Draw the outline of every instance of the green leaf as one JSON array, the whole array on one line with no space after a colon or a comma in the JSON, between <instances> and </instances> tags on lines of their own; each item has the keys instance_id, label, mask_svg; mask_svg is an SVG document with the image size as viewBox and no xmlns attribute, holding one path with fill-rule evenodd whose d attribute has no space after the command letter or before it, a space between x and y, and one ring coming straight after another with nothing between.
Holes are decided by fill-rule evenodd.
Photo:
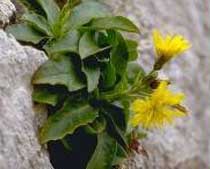
<instances>
[{"instance_id":1,"label":"green leaf","mask_svg":"<svg viewBox=\"0 0 210 169\"><path fill-rule=\"evenodd\" d=\"M54 0L36 0L41 6L42 8L45 12L47 16L47 18L50 24L52 25L57 21L59 14L60 10L58 6L55 2Z\"/></svg>"},{"instance_id":2,"label":"green leaf","mask_svg":"<svg viewBox=\"0 0 210 169\"><path fill-rule=\"evenodd\" d=\"M75 66L72 60L70 56L60 55L60 56L53 60L49 60L39 68L37 72L35 73L32 83L35 84L44 84L59 85L63 85L67 87L70 92L78 90L83 88L85 85L81 80L78 74L77 74Z\"/></svg>"},{"instance_id":3,"label":"green leaf","mask_svg":"<svg viewBox=\"0 0 210 169\"><path fill-rule=\"evenodd\" d=\"M109 47L99 48L97 44L96 43L93 38L93 34L90 33L92 32L86 32L81 38L79 44L79 52L81 59L84 59L90 56L100 52L108 48L111 48Z\"/></svg>"},{"instance_id":4,"label":"green leaf","mask_svg":"<svg viewBox=\"0 0 210 169\"><path fill-rule=\"evenodd\" d=\"M94 42L93 37L91 33L92 32L88 32L84 33L80 40L79 45L79 53L81 57L81 59L83 59L87 58L87 57L92 55L96 53L98 52L96 51L100 51L100 49L97 45L95 41Z\"/></svg>"},{"instance_id":5,"label":"green leaf","mask_svg":"<svg viewBox=\"0 0 210 169\"><path fill-rule=\"evenodd\" d=\"M35 44L39 43L41 40L45 38L43 35L35 30L30 26L26 24L13 24L15 25L8 26L6 30L7 33L11 33L17 40L25 42L31 42Z\"/></svg>"},{"instance_id":6,"label":"green leaf","mask_svg":"<svg viewBox=\"0 0 210 169\"><path fill-rule=\"evenodd\" d=\"M111 169L113 159L114 159L116 151L116 141L110 137L106 132L99 134L97 139L98 141L95 151L91 159L88 164L86 169Z\"/></svg>"},{"instance_id":7,"label":"green leaf","mask_svg":"<svg viewBox=\"0 0 210 169\"><path fill-rule=\"evenodd\" d=\"M101 99L107 100L109 101L113 101L118 99L122 99L121 97L125 95L122 93L128 89L128 82L126 77L122 77L122 79L115 85L113 90L110 90L105 92L101 92Z\"/></svg>"},{"instance_id":8,"label":"green leaf","mask_svg":"<svg viewBox=\"0 0 210 169\"><path fill-rule=\"evenodd\" d=\"M47 87L35 87L32 95L33 101L40 103L47 104L54 106L56 105L59 99L59 94Z\"/></svg>"},{"instance_id":9,"label":"green leaf","mask_svg":"<svg viewBox=\"0 0 210 169\"><path fill-rule=\"evenodd\" d=\"M58 19L54 26L53 25L54 35L56 35L58 37L62 37L64 35L68 32L69 32L69 29L66 30L65 27L66 22L68 21L71 14L71 12L72 6L70 2L66 2L68 3L65 3L60 12L59 15ZM61 1L57 1L58 3ZM62 3L64 3L63 1Z\"/></svg>"},{"instance_id":10,"label":"green leaf","mask_svg":"<svg viewBox=\"0 0 210 169\"><path fill-rule=\"evenodd\" d=\"M138 33L140 32L137 26L133 24L130 20L124 17L120 16L113 16L111 17L107 17L97 18L92 20L90 25L90 29L102 30L106 29L105 30L113 29L116 30L120 30L129 32L133 32Z\"/></svg>"},{"instance_id":11,"label":"green leaf","mask_svg":"<svg viewBox=\"0 0 210 169\"><path fill-rule=\"evenodd\" d=\"M71 151L72 149L71 145L72 146L71 144L70 146L70 144L66 138L64 137L65 138L61 139L61 141L64 147L67 151Z\"/></svg>"},{"instance_id":12,"label":"green leaf","mask_svg":"<svg viewBox=\"0 0 210 169\"><path fill-rule=\"evenodd\" d=\"M110 16L110 10L108 10L107 6L101 3L97 2L89 1L91 2L84 2L74 8L72 11L70 19L66 26L67 26L67 29L75 29L91 21L91 19L95 18L100 17Z\"/></svg>"},{"instance_id":13,"label":"green leaf","mask_svg":"<svg viewBox=\"0 0 210 169\"><path fill-rule=\"evenodd\" d=\"M122 148L122 145L121 147L118 143L117 146L117 148L116 155L112 163L113 166L119 165L123 163L123 161L125 161L129 156L127 152Z\"/></svg>"},{"instance_id":14,"label":"green leaf","mask_svg":"<svg viewBox=\"0 0 210 169\"><path fill-rule=\"evenodd\" d=\"M20 2L26 10L27 11L33 11L37 13L42 15L43 16L44 16L44 12L39 4L36 0L17 0L17 2Z\"/></svg>"},{"instance_id":15,"label":"green leaf","mask_svg":"<svg viewBox=\"0 0 210 169\"><path fill-rule=\"evenodd\" d=\"M47 121L41 130L40 135L40 139L42 144L52 140L56 140L64 138L67 134L73 134L73 133L78 127L86 125L89 123L93 122L98 115L98 110L91 107L89 104L85 103L75 103L75 101L69 100L67 100L62 109L57 112L49 117Z\"/></svg>"},{"instance_id":16,"label":"green leaf","mask_svg":"<svg viewBox=\"0 0 210 169\"><path fill-rule=\"evenodd\" d=\"M146 75L142 67L136 62L131 62L128 64L127 71L127 76L129 84L131 84L133 86L138 86L138 90L133 94L138 95L139 93L139 97L141 94L141 96L143 95L148 96L150 93L151 95L152 89L147 78L149 78L150 77L146 77Z\"/></svg>"},{"instance_id":17,"label":"green leaf","mask_svg":"<svg viewBox=\"0 0 210 169\"><path fill-rule=\"evenodd\" d=\"M118 127L113 120L112 121L110 117L110 122L108 119L107 126L109 127L108 130L109 135L115 139L118 143L118 144L122 146L125 151L128 151L129 147L125 136L124 134Z\"/></svg>"},{"instance_id":18,"label":"green leaf","mask_svg":"<svg viewBox=\"0 0 210 169\"><path fill-rule=\"evenodd\" d=\"M46 19L42 16L35 13L27 13L23 15L23 20L24 20L31 24L34 28L35 29L36 29L45 34L49 36L53 35L52 34L50 30L50 28L48 24Z\"/></svg>"},{"instance_id":19,"label":"green leaf","mask_svg":"<svg viewBox=\"0 0 210 169\"><path fill-rule=\"evenodd\" d=\"M104 117L100 116L99 117L94 120L96 121L92 121L94 122L86 126L86 128L85 128L88 133L93 134L98 134L103 132L106 128L106 121Z\"/></svg>"},{"instance_id":20,"label":"green leaf","mask_svg":"<svg viewBox=\"0 0 210 169\"><path fill-rule=\"evenodd\" d=\"M92 67L94 66L91 66L83 65L82 71L85 73L87 80L87 84L88 92L90 92L94 91L97 87L99 83L100 73L100 68L96 66Z\"/></svg>"},{"instance_id":21,"label":"green leaf","mask_svg":"<svg viewBox=\"0 0 210 169\"><path fill-rule=\"evenodd\" d=\"M126 132L125 130L126 134L128 134L128 130L129 122L131 116L130 105L131 101L130 97L128 97L124 96L120 101L115 101L113 104L121 108L122 109L123 109L125 121L125 126ZM127 82L127 79L126 80Z\"/></svg>"},{"instance_id":22,"label":"green leaf","mask_svg":"<svg viewBox=\"0 0 210 169\"><path fill-rule=\"evenodd\" d=\"M82 0L68 0L69 5L70 3L71 8L73 8L82 2L84 1Z\"/></svg>"},{"instance_id":23,"label":"green leaf","mask_svg":"<svg viewBox=\"0 0 210 169\"><path fill-rule=\"evenodd\" d=\"M68 34L61 38L57 40L53 41L50 42L45 45L44 48L47 52L51 54L56 53L60 53L71 52L78 53L78 46L80 35L80 33L76 30L72 31L69 31Z\"/></svg>"},{"instance_id":24,"label":"green leaf","mask_svg":"<svg viewBox=\"0 0 210 169\"><path fill-rule=\"evenodd\" d=\"M115 32L115 31L110 34L115 34L111 36L114 36L113 47L112 51L111 52L111 59L110 57L111 62L115 67L116 73L120 76L122 77L126 71L126 69L128 61L128 55L127 46L125 41L122 35L118 32Z\"/></svg>"},{"instance_id":25,"label":"green leaf","mask_svg":"<svg viewBox=\"0 0 210 169\"><path fill-rule=\"evenodd\" d=\"M127 112L124 112L124 109L113 104L111 104L107 102L103 104L104 115L105 115L107 122L107 130L108 134L112 137L117 141L119 145L121 145L124 150L125 151L127 152L129 148L128 143L126 136L127 122L126 115L127 117Z\"/></svg>"},{"instance_id":26,"label":"green leaf","mask_svg":"<svg viewBox=\"0 0 210 169\"><path fill-rule=\"evenodd\" d=\"M146 75L142 67L136 62L129 62L127 68L127 73L128 79L130 83L134 83L135 79L137 78L141 79L139 78L143 79Z\"/></svg>"},{"instance_id":27,"label":"green leaf","mask_svg":"<svg viewBox=\"0 0 210 169\"><path fill-rule=\"evenodd\" d=\"M102 69L102 79L100 85L103 87L101 88L108 89L110 88L113 87L116 82L117 78L116 75L115 66L110 62L106 63L104 63Z\"/></svg>"},{"instance_id":28,"label":"green leaf","mask_svg":"<svg viewBox=\"0 0 210 169\"><path fill-rule=\"evenodd\" d=\"M115 102L112 104L108 103L104 104L104 108L106 111L109 116L110 114L110 119L111 117L113 121L117 126L119 128L123 131L126 131L126 119L124 109L117 104L117 102Z\"/></svg>"},{"instance_id":29,"label":"green leaf","mask_svg":"<svg viewBox=\"0 0 210 169\"><path fill-rule=\"evenodd\" d=\"M138 57L138 52L137 47L138 49L138 43L136 41L130 40L126 40L126 43L128 51L129 57L129 61L135 61Z\"/></svg>"},{"instance_id":30,"label":"green leaf","mask_svg":"<svg viewBox=\"0 0 210 169\"><path fill-rule=\"evenodd\" d=\"M108 39L106 33L107 32L95 32L95 39L98 46L103 47L109 46Z\"/></svg>"}]
</instances>

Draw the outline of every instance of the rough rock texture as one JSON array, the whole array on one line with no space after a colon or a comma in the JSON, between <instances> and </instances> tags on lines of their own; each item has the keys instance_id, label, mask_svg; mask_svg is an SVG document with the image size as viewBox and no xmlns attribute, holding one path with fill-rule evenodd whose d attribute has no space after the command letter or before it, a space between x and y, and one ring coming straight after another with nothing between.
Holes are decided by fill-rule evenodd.
<instances>
[{"instance_id":1,"label":"rough rock texture","mask_svg":"<svg viewBox=\"0 0 210 169\"><path fill-rule=\"evenodd\" d=\"M178 87L178 90L185 92L187 96L186 103L191 110L191 112L187 118L178 121L176 125L163 131L154 131L150 133L148 139L144 140L143 144L151 157L147 160L140 156L137 156L129 162L130 164L124 168L127 169L210 169L210 131L209 127L210 111L210 66L209 51L210 23L209 16L210 18L209 4L209 0L107 0L106 2L111 6L116 14L124 15L128 17L138 24L142 31L142 33L139 39L141 50L140 49L141 56L139 63L147 66L147 70L152 67L154 54L152 48L151 32L153 28L157 28L164 32L174 32L184 34L192 43L192 49L188 52L165 67L164 72Z\"/></svg>"},{"instance_id":2,"label":"rough rock texture","mask_svg":"<svg viewBox=\"0 0 210 169\"><path fill-rule=\"evenodd\" d=\"M30 82L32 75L39 65L45 61L46 57L43 52L41 52L30 47L24 47L19 44L14 38L6 35L7 34L0 29L0 169L52 169L47 153L40 145L37 138L37 130L44 118L44 110L36 107L36 111L34 110L31 99L31 93L32 89Z\"/></svg>"},{"instance_id":3,"label":"rough rock texture","mask_svg":"<svg viewBox=\"0 0 210 169\"><path fill-rule=\"evenodd\" d=\"M137 156L128 162L124 169L210 169L210 131L209 127L210 111L210 68L209 49L210 25L209 0L105 0L113 9L115 13L127 16L140 26L143 34L139 37L141 58L138 62L147 66L147 71L152 66L154 52L152 52L151 29L158 28L165 32L175 32L183 34L192 42L192 49L183 56L165 67L164 71L178 87L178 90L184 91L187 95L186 104L192 111L188 117L177 122L175 126L170 127L163 131L154 131L150 133L148 139L142 141L150 156L148 160L141 156ZM30 78L35 70L45 59L42 53L32 48L20 46L13 38L9 37L2 31L0 31L0 136L0 169L45 169L52 168L46 153L40 146L37 139L37 128L40 122L32 108ZM14 10L14 6L7 0L0 0L0 26L8 21Z\"/></svg>"},{"instance_id":4,"label":"rough rock texture","mask_svg":"<svg viewBox=\"0 0 210 169\"><path fill-rule=\"evenodd\" d=\"M7 22L8 24L11 17L12 17L15 11L15 7L11 1L9 0L1 0L0 3L0 28L7 24Z\"/></svg>"}]
</instances>

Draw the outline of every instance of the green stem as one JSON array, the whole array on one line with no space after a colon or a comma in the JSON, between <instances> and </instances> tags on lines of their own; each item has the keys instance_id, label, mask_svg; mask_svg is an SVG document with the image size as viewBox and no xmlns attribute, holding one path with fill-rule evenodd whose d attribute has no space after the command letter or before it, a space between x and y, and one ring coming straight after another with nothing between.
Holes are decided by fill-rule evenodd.
<instances>
[{"instance_id":1,"label":"green stem","mask_svg":"<svg viewBox=\"0 0 210 169\"><path fill-rule=\"evenodd\" d=\"M70 151L71 149L71 147L68 142L64 137L62 140L61 138L61 141L66 150Z\"/></svg>"},{"instance_id":2,"label":"green stem","mask_svg":"<svg viewBox=\"0 0 210 169\"><path fill-rule=\"evenodd\" d=\"M124 92L113 93L115 94L110 93L106 93L102 94L100 98L108 101L112 101L117 99L125 97L136 98L143 98L149 96L149 93L144 92L142 89L144 88L145 82L151 80L151 79L155 79L157 75L157 71L156 70L152 70L145 78L141 78L140 74L139 76L138 74L133 84L130 89L126 90L122 91Z\"/></svg>"},{"instance_id":3,"label":"green stem","mask_svg":"<svg viewBox=\"0 0 210 169\"><path fill-rule=\"evenodd\" d=\"M111 101L121 98L125 97L138 98L142 98L146 96L149 96L149 94L145 92L139 90L139 88L132 88L128 90L126 90L123 92L118 93L114 94L105 94L101 96L101 100L102 99L106 100Z\"/></svg>"}]
</instances>

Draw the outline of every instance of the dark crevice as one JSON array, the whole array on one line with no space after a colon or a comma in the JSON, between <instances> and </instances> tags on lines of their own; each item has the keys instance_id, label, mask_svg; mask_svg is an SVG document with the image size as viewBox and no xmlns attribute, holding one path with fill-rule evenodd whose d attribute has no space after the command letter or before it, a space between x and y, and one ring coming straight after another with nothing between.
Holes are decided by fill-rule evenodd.
<instances>
[{"instance_id":1,"label":"dark crevice","mask_svg":"<svg viewBox=\"0 0 210 169\"><path fill-rule=\"evenodd\" d=\"M83 129L79 129L73 134L75 135L68 136L64 139L69 143L71 150L66 149L61 141L52 141L48 144L48 148L50 156L50 160L54 168L55 169L85 169L87 164L91 157L94 152L97 140L95 136L93 135L88 135Z\"/></svg>"}]
</instances>

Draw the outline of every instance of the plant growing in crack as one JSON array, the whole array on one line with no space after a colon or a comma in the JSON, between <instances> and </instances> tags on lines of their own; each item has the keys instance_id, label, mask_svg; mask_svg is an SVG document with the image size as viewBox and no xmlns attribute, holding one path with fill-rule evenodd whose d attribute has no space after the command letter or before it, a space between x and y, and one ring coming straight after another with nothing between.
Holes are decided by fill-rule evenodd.
<instances>
[{"instance_id":1,"label":"plant growing in crack","mask_svg":"<svg viewBox=\"0 0 210 169\"><path fill-rule=\"evenodd\" d=\"M146 73L143 68L135 62L138 59L137 42L126 37L122 32L126 32L140 34L138 27L128 19L122 16L113 16L107 5L96 1L63 1L58 4L53 0L19 0L21 4L25 7L25 12L18 23L7 27L7 32L13 34L20 42L33 45L45 52L49 58L35 73L32 80L34 87L33 100L38 103L44 104L48 107L49 113L49 117L41 129L39 135L41 144L52 143L59 140L68 149L70 153L76 149L80 151L87 152L86 157L80 156L82 164L78 164L75 168L88 169L110 169L118 166L135 151L146 156L149 156L138 140L144 138L148 129L161 128L165 125L172 123L175 118L186 116L186 110L181 104L183 98L183 94L176 94L168 89L169 82L158 78L158 73L166 63L186 50L190 47L189 42L180 35L168 35L165 37L161 35L159 31L155 30L153 34L154 43L156 54L156 58L153 70L149 73ZM94 138L93 145L89 146L80 145L81 138L84 139ZM82 151L79 147L83 147Z\"/></svg>"}]
</instances>

